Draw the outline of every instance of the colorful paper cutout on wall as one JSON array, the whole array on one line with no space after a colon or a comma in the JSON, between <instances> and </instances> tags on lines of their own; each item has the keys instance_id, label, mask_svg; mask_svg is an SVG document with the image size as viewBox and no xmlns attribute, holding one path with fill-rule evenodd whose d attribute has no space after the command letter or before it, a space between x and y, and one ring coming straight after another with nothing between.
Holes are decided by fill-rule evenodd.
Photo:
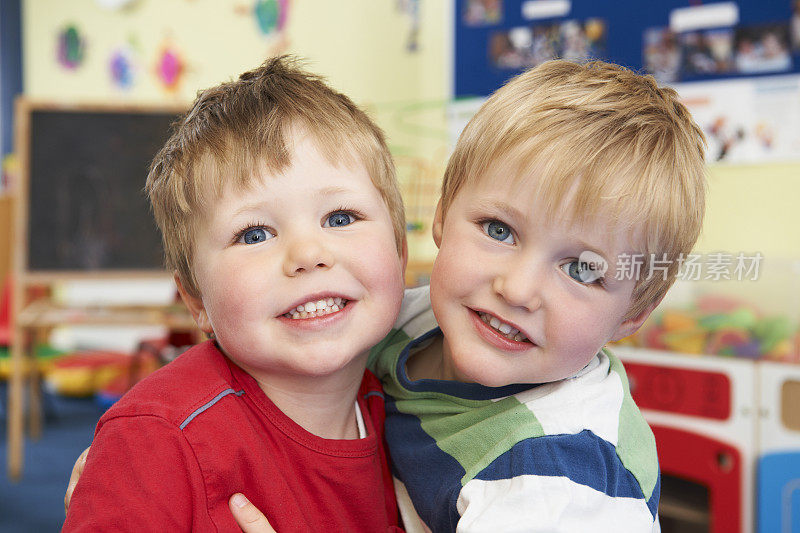
<instances>
[{"instance_id":1,"label":"colorful paper cutout on wall","mask_svg":"<svg viewBox=\"0 0 800 533\"><path fill-rule=\"evenodd\" d=\"M121 47L113 52L110 58L109 65L109 70L112 82L116 87L127 90L133 86L135 79L135 64L133 51L128 47Z\"/></svg>"},{"instance_id":2,"label":"colorful paper cutout on wall","mask_svg":"<svg viewBox=\"0 0 800 533\"><path fill-rule=\"evenodd\" d=\"M419 0L397 0L397 9L410 18L410 25L406 43L406 48L408 52L416 52L419 46L418 40L420 23L420 17Z\"/></svg>"},{"instance_id":3,"label":"colorful paper cutout on wall","mask_svg":"<svg viewBox=\"0 0 800 533\"><path fill-rule=\"evenodd\" d=\"M185 69L185 64L177 51L173 48L169 46L165 46L160 54L156 68L157 76L164 88L170 91L176 90L179 84Z\"/></svg>"},{"instance_id":4,"label":"colorful paper cutout on wall","mask_svg":"<svg viewBox=\"0 0 800 533\"><path fill-rule=\"evenodd\" d=\"M270 35L274 33L283 31L288 17L289 0L256 0L252 10L253 15L255 18L261 33L265 35Z\"/></svg>"},{"instance_id":5,"label":"colorful paper cutout on wall","mask_svg":"<svg viewBox=\"0 0 800 533\"><path fill-rule=\"evenodd\" d=\"M73 25L69 25L62 30L58 36L57 58L59 63L64 67L71 70L75 69L80 66L84 59L85 53L86 43L85 39L78 29Z\"/></svg>"}]
</instances>

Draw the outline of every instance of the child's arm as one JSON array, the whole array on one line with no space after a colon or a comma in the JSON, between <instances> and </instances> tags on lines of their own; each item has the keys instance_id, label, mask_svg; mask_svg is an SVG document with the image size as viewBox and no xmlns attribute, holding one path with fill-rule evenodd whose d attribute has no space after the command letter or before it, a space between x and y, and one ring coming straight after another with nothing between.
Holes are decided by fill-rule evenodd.
<instances>
[{"instance_id":1,"label":"child's arm","mask_svg":"<svg viewBox=\"0 0 800 533\"><path fill-rule=\"evenodd\" d=\"M105 423L97 432L86 459L85 467L74 489L63 531L143 531L147 530L176 531L190 530L194 519L193 509L206 507L203 501L200 506L193 500L205 497L202 477L191 450L180 432L161 418L150 416L117 417Z\"/></svg>"}]
</instances>

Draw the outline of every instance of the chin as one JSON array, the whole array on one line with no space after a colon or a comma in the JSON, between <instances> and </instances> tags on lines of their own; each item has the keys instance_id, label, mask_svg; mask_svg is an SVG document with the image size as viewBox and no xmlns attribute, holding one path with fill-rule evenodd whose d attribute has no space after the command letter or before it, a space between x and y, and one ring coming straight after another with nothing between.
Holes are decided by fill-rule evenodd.
<instances>
[{"instance_id":1,"label":"chin","mask_svg":"<svg viewBox=\"0 0 800 533\"><path fill-rule=\"evenodd\" d=\"M490 373L486 372L486 364L481 368L469 367L465 368L456 364L455 369L457 373L457 379L462 382L475 383L488 387L501 387L515 382L509 381L507 377L503 375L495 373Z\"/></svg>"}]
</instances>

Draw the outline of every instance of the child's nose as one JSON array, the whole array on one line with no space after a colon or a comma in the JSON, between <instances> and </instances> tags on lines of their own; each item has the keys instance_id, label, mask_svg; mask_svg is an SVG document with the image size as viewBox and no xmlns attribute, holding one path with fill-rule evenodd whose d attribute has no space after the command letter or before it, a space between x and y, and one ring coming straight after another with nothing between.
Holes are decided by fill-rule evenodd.
<instances>
[{"instance_id":1,"label":"child's nose","mask_svg":"<svg viewBox=\"0 0 800 533\"><path fill-rule=\"evenodd\" d=\"M288 276L292 277L302 273L312 271L316 269L326 269L332 267L334 262L333 254L324 246L319 241L312 238L306 238L292 243L287 251L284 263L284 273Z\"/></svg>"},{"instance_id":2,"label":"child's nose","mask_svg":"<svg viewBox=\"0 0 800 533\"><path fill-rule=\"evenodd\" d=\"M513 307L521 307L528 311L533 311L541 307L542 301L544 274L539 266L524 265L517 262L511 262L506 264L504 269L495 276L492 285L494 292Z\"/></svg>"}]
</instances>

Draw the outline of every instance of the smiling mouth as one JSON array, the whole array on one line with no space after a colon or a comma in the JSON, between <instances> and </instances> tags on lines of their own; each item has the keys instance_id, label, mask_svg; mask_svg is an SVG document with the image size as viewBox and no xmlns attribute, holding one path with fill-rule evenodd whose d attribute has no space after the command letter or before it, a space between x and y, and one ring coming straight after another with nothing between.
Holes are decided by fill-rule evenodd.
<instances>
[{"instance_id":1,"label":"smiling mouth","mask_svg":"<svg viewBox=\"0 0 800 533\"><path fill-rule=\"evenodd\" d=\"M477 314L481 320L506 338L518 342L531 342L528 338L517 329L512 326L501 321L496 317L484 312L476 311Z\"/></svg>"},{"instance_id":2,"label":"smiling mouth","mask_svg":"<svg viewBox=\"0 0 800 533\"><path fill-rule=\"evenodd\" d=\"M342 310L350 302L340 297L329 297L329 298L311 301L299 305L295 308L282 315L283 317L295 320L314 318L320 317L336 313Z\"/></svg>"}]
</instances>

